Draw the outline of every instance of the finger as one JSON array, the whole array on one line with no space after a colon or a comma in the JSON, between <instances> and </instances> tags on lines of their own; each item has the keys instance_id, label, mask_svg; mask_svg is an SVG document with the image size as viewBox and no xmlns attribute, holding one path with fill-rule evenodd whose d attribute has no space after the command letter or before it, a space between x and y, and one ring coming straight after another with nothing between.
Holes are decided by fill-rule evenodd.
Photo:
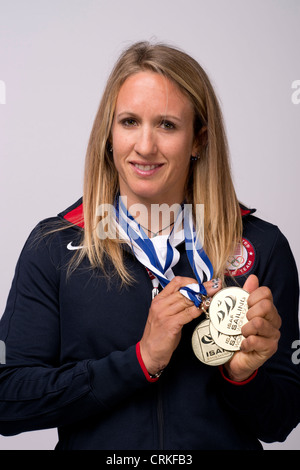
<instances>
[{"instance_id":1,"label":"finger","mask_svg":"<svg viewBox=\"0 0 300 470\"><path fill-rule=\"evenodd\" d=\"M194 304L189 298L179 291L172 294L164 298L167 300L167 304L170 309L170 314L176 314L180 311L189 307L192 307ZM200 308L201 312L205 312L208 308L210 303L210 298L223 287L220 279L213 279L215 280L208 281L204 283L207 293L207 297L208 297L207 301L203 300L199 308Z\"/></svg>"},{"instance_id":2,"label":"finger","mask_svg":"<svg viewBox=\"0 0 300 470\"><path fill-rule=\"evenodd\" d=\"M252 275L249 276L245 282L243 288L245 290L250 294L256 290L259 286L259 282L257 276L256 276L252 274Z\"/></svg>"},{"instance_id":3,"label":"finger","mask_svg":"<svg viewBox=\"0 0 300 470\"><path fill-rule=\"evenodd\" d=\"M175 276L160 293L160 297L164 297L180 290L181 288L191 284L199 284L196 280L192 278L179 276ZM206 289L207 293L209 297L213 296L217 291L221 289L222 285L221 280L217 278L210 281L208 281L203 284Z\"/></svg>"},{"instance_id":4,"label":"finger","mask_svg":"<svg viewBox=\"0 0 300 470\"><path fill-rule=\"evenodd\" d=\"M247 313L247 319L250 321L256 317L260 317L265 319L275 328L280 329L282 322L276 308L271 300L264 298L250 307Z\"/></svg>"},{"instance_id":5,"label":"finger","mask_svg":"<svg viewBox=\"0 0 300 470\"><path fill-rule=\"evenodd\" d=\"M183 287L190 284L197 283L196 279L186 277L176 276L166 285L166 287L160 292L159 296L162 297L160 298L168 296L178 291Z\"/></svg>"},{"instance_id":6,"label":"finger","mask_svg":"<svg viewBox=\"0 0 300 470\"><path fill-rule=\"evenodd\" d=\"M242 328L242 335L246 338L252 335L255 336L259 336L267 338L273 338L279 341L280 333L278 329L274 327L265 319L261 317L255 317L250 321L245 324Z\"/></svg>"},{"instance_id":7,"label":"finger","mask_svg":"<svg viewBox=\"0 0 300 470\"><path fill-rule=\"evenodd\" d=\"M173 315L178 313L186 309L194 306L194 302L189 299L184 295L180 292L174 292L176 293L172 294L166 298L165 299L167 303L168 309L168 313Z\"/></svg>"},{"instance_id":8,"label":"finger","mask_svg":"<svg viewBox=\"0 0 300 470\"><path fill-rule=\"evenodd\" d=\"M173 323L174 327L180 329L185 325L189 323L193 320L199 317L202 313L200 309L193 305L193 306L187 308L183 310L173 317Z\"/></svg>"},{"instance_id":9,"label":"finger","mask_svg":"<svg viewBox=\"0 0 300 470\"><path fill-rule=\"evenodd\" d=\"M203 296L202 301L199 307L202 312L205 312L208 308L210 304L211 297L217 293L222 287L222 283L220 279L218 278L203 283L203 287L204 286L206 291L206 295ZM189 288L193 289L193 285L189 284ZM185 296L183 291L181 290L182 295ZM197 284L196 283L195 288L199 285Z\"/></svg>"},{"instance_id":10,"label":"finger","mask_svg":"<svg viewBox=\"0 0 300 470\"><path fill-rule=\"evenodd\" d=\"M209 297L213 297L222 287L222 281L218 278L211 280L203 284L207 292L207 296Z\"/></svg>"},{"instance_id":11,"label":"finger","mask_svg":"<svg viewBox=\"0 0 300 470\"><path fill-rule=\"evenodd\" d=\"M222 289L222 281L218 278L210 280L204 283L203 284L206 290L206 296L204 296L200 305L198 308L203 312L207 311L209 307L211 299L216 293Z\"/></svg>"},{"instance_id":12,"label":"finger","mask_svg":"<svg viewBox=\"0 0 300 470\"><path fill-rule=\"evenodd\" d=\"M271 357L277 351L278 347L278 341L274 338L266 338L259 336L254 335L250 335L250 336L244 339L241 344L241 351L245 353L250 353L255 351L258 354L267 358Z\"/></svg>"},{"instance_id":13,"label":"finger","mask_svg":"<svg viewBox=\"0 0 300 470\"><path fill-rule=\"evenodd\" d=\"M265 299L270 301L273 302L273 298L271 290L267 287L265 286L261 286L251 293L248 299L248 304L249 308L256 304L257 303Z\"/></svg>"},{"instance_id":14,"label":"finger","mask_svg":"<svg viewBox=\"0 0 300 470\"><path fill-rule=\"evenodd\" d=\"M162 292L156 296L152 301L151 308L152 314L159 315L165 317L177 314L187 308L194 306L193 302L185 296L181 294L182 293L178 291L173 293L166 296L161 295Z\"/></svg>"}]
</instances>

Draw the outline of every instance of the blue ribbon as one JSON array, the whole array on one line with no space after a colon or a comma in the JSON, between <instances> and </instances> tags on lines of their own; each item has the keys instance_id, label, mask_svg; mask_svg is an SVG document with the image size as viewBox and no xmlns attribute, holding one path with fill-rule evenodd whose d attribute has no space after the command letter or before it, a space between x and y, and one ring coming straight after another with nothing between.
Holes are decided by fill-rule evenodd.
<instances>
[{"instance_id":1,"label":"blue ribbon","mask_svg":"<svg viewBox=\"0 0 300 470\"><path fill-rule=\"evenodd\" d=\"M166 278L165 273L170 267L172 263L174 255L174 250L170 242L170 237L174 229L172 229L167 241L167 252L164 266L163 267L157 255L155 247L142 228L131 215L127 210L120 196L116 201L115 205L116 219L130 240L132 250L135 254L133 243L133 239L147 257L151 265L156 269L154 273L148 265L147 267L158 279L163 288L171 281ZM203 283L211 279L213 274L213 268L209 259L196 235L192 221L191 213L185 211L184 230L186 252L189 262L198 282L199 288L199 293L187 286L180 289L186 291L189 297L198 308L202 301L202 295L208 295ZM123 217L119 208L119 204L126 217L138 226L138 230L134 230L128 222ZM209 272L209 278L203 269L201 269L195 258L198 256ZM180 212L177 217L182 213Z\"/></svg>"}]
</instances>

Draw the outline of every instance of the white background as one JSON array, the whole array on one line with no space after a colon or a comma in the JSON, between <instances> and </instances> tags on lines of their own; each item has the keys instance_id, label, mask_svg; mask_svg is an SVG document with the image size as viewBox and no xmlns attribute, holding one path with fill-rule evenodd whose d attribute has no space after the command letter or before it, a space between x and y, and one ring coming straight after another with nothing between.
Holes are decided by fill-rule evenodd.
<instances>
[{"instance_id":1,"label":"white background","mask_svg":"<svg viewBox=\"0 0 300 470\"><path fill-rule=\"evenodd\" d=\"M226 123L232 158L233 175L239 199L244 203L259 210L257 215L278 225L289 240L298 265L300 260L299 233L299 201L300 105L292 102L292 83L300 78L300 0L130 0L0 0L0 78L6 85L5 104L0 104L0 148L1 280L0 316L4 309L16 262L22 247L30 231L39 220L54 215L70 205L82 194L83 165L90 131L108 73L122 50L134 41L154 39L178 46L196 58L208 72L220 99ZM45 430L7 438L0 436L0 449L53 449L57 440L56 430ZM300 425L283 444L275 443L264 447L274 449L300 449Z\"/></svg>"}]
</instances>

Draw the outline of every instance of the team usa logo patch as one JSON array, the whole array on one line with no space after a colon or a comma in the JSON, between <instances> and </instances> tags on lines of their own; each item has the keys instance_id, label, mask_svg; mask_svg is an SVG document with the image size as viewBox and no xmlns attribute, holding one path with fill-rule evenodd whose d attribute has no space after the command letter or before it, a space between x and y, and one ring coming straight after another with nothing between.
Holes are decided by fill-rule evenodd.
<instances>
[{"instance_id":1,"label":"team usa logo patch","mask_svg":"<svg viewBox=\"0 0 300 470\"><path fill-rule=\"evenodd\" d=\"M255 260L255 250L253 246L247 239L243 238L242 243L238 245L234 253L229 258L227 262L225 273L226 276L242 276L247 274L253 269Z\"/></svg>"}]
</instances>

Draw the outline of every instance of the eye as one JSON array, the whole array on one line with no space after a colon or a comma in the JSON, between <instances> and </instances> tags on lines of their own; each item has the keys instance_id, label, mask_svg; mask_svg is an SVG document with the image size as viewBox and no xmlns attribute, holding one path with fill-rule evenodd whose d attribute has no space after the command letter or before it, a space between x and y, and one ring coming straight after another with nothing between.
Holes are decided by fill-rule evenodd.
<instances>
[{"instance_id":1,"label":"eye","mask_svg":"<svg viewBox=\"0 0 300 470\"><path fill-rule=\"evenodd\" d=\"M161 123L161 127L164 129L169 130L173 130L175 129L175 125L170 121L163 120Z\"/></svg>"},{"instance_id":2,"label":"eye","mask_svg":"<svg viewBox=\"0 0 300 470\"><path fill-rule=\"evenodd\" d=\"M121 124L125 127L130 127L137 126L137 121L135 119L131 118L126 118L121 121Z\"/></svg>"}]
</instances>

